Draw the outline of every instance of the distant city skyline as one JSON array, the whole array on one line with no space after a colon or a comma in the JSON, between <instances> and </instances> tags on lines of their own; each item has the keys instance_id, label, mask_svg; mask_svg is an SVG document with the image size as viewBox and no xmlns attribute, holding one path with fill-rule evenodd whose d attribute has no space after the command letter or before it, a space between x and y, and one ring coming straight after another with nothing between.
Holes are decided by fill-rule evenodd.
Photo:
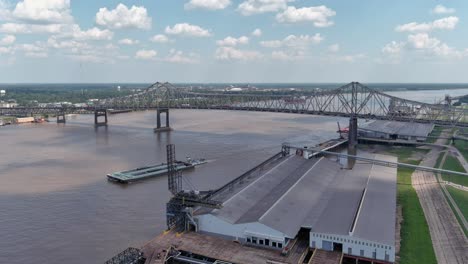
<instances>
[{"instance_id":1,"label":"distant city skyline","mask_svg":"<svg viewBox=\"0 0 468 264\"><path fill-rule=\"evenodd\" d=\"M468 1L383 1L361 0L340 1L286 0L243 0L115 1L111 0L93 1L61 0L0 0L0 83L150 83L158 81L182 83L344 83L355 81L366 83L468 83L468 43L466 14L468 14Z\"/></svg>"}]
</instances>

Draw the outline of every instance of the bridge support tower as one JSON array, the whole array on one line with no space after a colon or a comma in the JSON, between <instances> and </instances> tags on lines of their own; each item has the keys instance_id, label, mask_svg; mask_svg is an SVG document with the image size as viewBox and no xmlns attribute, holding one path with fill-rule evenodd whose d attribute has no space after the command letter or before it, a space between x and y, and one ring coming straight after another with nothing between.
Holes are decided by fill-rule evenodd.
<instances>
[{"instance_id":1,"label":"bridge support tower","mask_svg":"<svg viewBox=\"0 0 468 264\"><path fill-rule=\"evenodd\" d=\"M95 110L95 126L107 126L108 121L107 114L107 110L105 109L97 109L99 110ZM104 117L104 119L103 121L99 121L99 117Z\"/></svg>"},{"instance_id":2,"label":"bridge support tower","mask_svg":"<svg viewBox=\"0 0 468 264\"><path fill-rule=\"evenodd\" d=\"M357 154L358 134L358 120L356 116L351 116L349 122L348 143L348 155L355 155ZM347 163L348 170L353 168L355 163L355 159L353 158L348 158Z\"/></svg>"},{"instance_id":3,"label":"bridge support tower","mask_svg":"<svg viewBox=\"0 0 468 264\"><path fill-rule=\"evenodd\" d=\"M173 130L170 128L169 121L169 108L158 108L157 111L157 126L158 127L154 128L154 132L160 132ZM165 126L162 126L161 123L161 114L163 114L163 112L166 116L166 122Z\"/></svg>"},{"instance_id":4,"label":"bridge support tower","mask_svg":"<svg viewBox=\"0 0 468 264\"><path fill-rule=\"evenodd\" d=\"M65 113L61 112L63 113L58 113L56 117L57 119L57 123L66 123L66 120Z\"/></svg>"}]
</instances>

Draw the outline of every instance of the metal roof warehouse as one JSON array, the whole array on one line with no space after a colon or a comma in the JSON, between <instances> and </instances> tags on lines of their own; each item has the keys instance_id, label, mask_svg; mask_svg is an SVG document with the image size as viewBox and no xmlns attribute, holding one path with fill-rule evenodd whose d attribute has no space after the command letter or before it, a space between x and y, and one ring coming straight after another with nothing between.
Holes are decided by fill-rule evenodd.
<instances>
[{"instance_id":1,"label":"metal roof warehouse","mask_svg":"<svg viewBox=\"0 0 468 264\"><path fill-rule=\"evenodd\" d=\"M291 155L282 159L244 187L234 191L232 196L223 199L223 208L199 212L195 217L198 224L199 231L221 236L244 243L271 248L283 249L301 233L306 232L310 247L333 251L340 251L348 255L390 262L395 262L396 184L396 168L386 167L358 161L352 170L343 169L341 164L335 159L325 157L306 159L297 155ZM363 152L360 156L395 162L395 157Z\"/></svg>"}]
</instances>

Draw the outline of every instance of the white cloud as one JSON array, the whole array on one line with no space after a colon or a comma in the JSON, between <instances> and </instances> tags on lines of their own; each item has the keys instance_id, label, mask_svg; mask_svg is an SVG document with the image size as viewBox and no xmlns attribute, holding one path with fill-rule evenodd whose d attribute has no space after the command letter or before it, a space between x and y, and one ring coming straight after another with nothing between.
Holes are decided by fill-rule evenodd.
<instances>
[{"instance_id":1,"label":"white cloud","mask_svg":"<svg viewBox=\"0 0 468 264\"><path fill-rule=\"evenodd\" d=\"M399 42L393 41L387 44L382 48L382 52L386 54L392 55L396 55L400 53L403 47L405 47L406 43L402 42Z\"/></svg>"},{"instance_id":2,"label":"white cloud","mask_svg":"<svg viewBox=\"0 0 468 264\"><path fill-rule=\"evenodd\" d=\"M238 11L240 11L242 15L246 16L270 12L275 12L286 9L289 2L294 2L294 0L247 0L238 5Z\"/></svg>"},{"instance_id":3,"label":"white cloud","mask_svg":"<svg viewBox=\"0 0 468 264\"><path fill-rule=\"evenodd\" d=\"M20 20L36 23L67 23L72 21L73 19L71 15L70 4L70 0L25 0L17 3L15 8L12 12L13 17Z\"/></svg>"},{"instance_id":4,"label":"white cloud","mask_svg":"<svg viewBox=\"0 0 468 264\"><path fill-rule=\"evenodd\" d=\"M204 29L201 27L196 25L192 25L187 23L180 23L176 24L172 27L167 26L164 31L168 34L185 36L196 37L207 37L211 36L211 34L208 30Z\"/></svg>"},{"instance_id":5,"label":"white cloud","mask_svg":"<svg viewBox=\"0 0 468 264\"><path fill-rule=\"evenodd\" d=\"M335 57L335 60L339 62L347 62L351 63L361 59L366 58L366 55L361 53L357 54L349 55Z\"/></svg>"},{"instance_id":6,"label":"white cloud","mask_svg":"<svg viewBox=\"0 0 468 264\"><path fill-rule=\"evenodd\" d=\"M231 1L229 0L190 0L189 2L184 5L184 8L190 10L188 9L193 9L200 8L198 9L217 10L224 9L228 7L231 3Z\"/></svg>"},{"instance_id":7,"label":"white cloud","mask_svg":"<svg viewBox=\"0 0 468 264\"><path fill-rule=\"evenodd\" d=\"M219 60L243 60L241 61L253 60L258 59L262 57L262 56L263 55L256 51L246 50L240 50L233 47L218 47L215 53L215 58Z\"/></svg>"},{"instance_id":8,"label":"white cloud","mask_svg":"<svg viewBox=\"0 0 468 264\"><path fill-rule=\"evenodd\" d=\"M449 14L454 13L457 11L453 8L448 8L444 6L439 4L440 5L436 5L431 11L432 13L437 14Z\"/></svg>"},{"instance_id":9,"label":"white cloud","mask_svg":"<svg viewBox=\"0 0 468 264\"><path fill-rule=\"evenodd\" d=\"M328 47L328 51L332 53L335 53L339 51L340 49L340 48L339 44L333 44L329 46Z\"/></svg>"},{"instance_id":10,"label":"white cloud","mask_svg":"<svg viewBox=\"0 0 468 264\"><path fill-rule=\"evenodd\" d=\"M292 60L293 58L285 52L283 51L273 51L271 55L272 58L278 60Z\"/></svg>"},{"instance_id":11,"label":"white cloud","mask_svg":"<svg viewBox=\"0 0 468 264\"><path fill-rule=\"evenodd\" d=\"M17 45L15 46L15 50L17 50L27 52L42 52L46 51L46 48L41 45L41 43L37 43L33 44L23 44Z\"/></svg>"},{"instance_id":12,"label":"white cloud","mask_svg":"<svg viewBox=\"0 0 468 264\"><path fill-rule=\"evenodd\" d=\"M258 37L262 35L262 33L261 29L258 28L254 30L251 34L253 36Z\"/></svg>"},{"instance_id":13,"label":"white cloud","mask_svg":"<svg viewBox=\"0 0 468 264\"><path fill-rule=\"evenodd\" d=\"M35 34L39 33L56 34L60 33L63 29L65 25L57 24L42 25L36 24L29 24L9 23L5 23L0 25L0 32L4 33L13 34Z\"/></svg>"},{"instance_id":14,"label":"white cloud","mask_svg":"<svg viewBox=\"0 0 468 264\"><path fill-rule=\"evenodd\" d=\"M234 38L234 37L229 36L222 40L218 40L216 43L220 46L235 46L244 44L248 44L249 40L249 38L245 36L242 36L238 38Z\"/></svg>"},{"instance_id":15,"label":"white cloud","mask_svg":"<svg viewBox=\"0 0 468 264\"><path fill-rule=\"evenodd\" d=\"M113 37L113 32L109 31L108 29L102 30L96 27L86 30L81 30L81 29L78 25L74 25L71 32L71 36L77 40L111 40Z\"/></svg>"},{"instance_id":16,"label":"white cloud","mask_svg":"<svg viewBox=\"0 0 468 264\"><path fill-rule=\"evenodd\" d=\"M25 53L25 56L31 58L46 58L48 57L48 53L46 52L29 52Z\"/></svg>"},{"instance_id":17,"label":"white cloud","mask_svg":"<svg viewBox=\"0 0 468 264\"><path fill-rule=\"evenodd\" d=\"M0 47L0 54L11 54L12 52L12 48L10 47Z\"/></svg>"},{"instance_id":18,"label":"white cloud","mask_svg":"<svg viewBox=\"0 0 468 264\"><path fill-rule=\"evenodd\" d=\"M52 36L48 38L47 42L47 46L52 48L59 49L65 49L77 52L81 50L84 50L91 49L91 47L89 44L72 40L62 40L60 39L56 36Z\"/></svg>"},{"instance_id":19,"label":"white cloud","mask_svg":"<svg viewBox=\"0 0 468 264\"><path fill-rule=\"evenodd\" d=\"M323 41L324 38L322 37L320 33L316 33L316 34L312 36L308 35L301 35L297 36L293 35L290 35L281 40L261 41L260 44L261 46L269 48L289 47L292 48L305 48L311 44L317 44Z\"/></svg>"},{"instance_id":20,"label":"white cloud","mask_svg":"<svg viewBox=\"0 0 468 264\"><path fill-rule=\"evenodd\" d=\"M8 35L0 39L0 45L3 45L4 46L13 44L16 40L16 37L12 35Z\"/></svg>"},{"instance_id":21,"label":"white cloud","mask_svg":"<svg viewBox=\"0 0 468 264\"><path fill-rule=\"evenodd\" d=\"M431 37L426 33L417 33L419 34L409 35L408 38L408 43L412 45L410 46L418 51L422 52L426 55L435 56L441 57L446 59L451 58L460 58L468 56L467 50L461 51L449 46L445 43L436 38Z\"/></svg>"},{"instance_id":22,"label":"white cloud","mask_svg":"<svg viewBox=\"0 0 468 264\"><path fill-rule=\"evenodd\" d=\"M286 23L310 22L314 22L313 23L315 27L327 27L333 25L333 21L328 20L332 17L336 15L335 11L323 5L319 6L298 8L290 6L285 10L283 12L276 15L277 22Z\"/></svg>"},{"instance_id":23,"label":"white cloud","mask_svg":"<svg viewBox=\"0 0 468 264\"><path fill-rule=\"evenodd\" d=\"M138 50L136 53L135 58L145 60L150 60L157 56L157 52L154 50Z\"/></svg>"},{"instance_id":24,"label":"white cloud","mask_svg":"<svg viewBox=\"0 0 468 264\"><path fill-rule=\"evenodd\" d=\"M154 36L150 39L152 42L159 43L166 43L170 42L170 39L166 36L162 34L159 34Z\"/></svg>"},{"instance_id":25,"label":"white cloud","mask_svg":"<svg viewBox=\"0 0 468 264\"><path fill-rule=\"evenodd\" d=\"M168 56L165 59L165 61L173 63L190 64L198 63L199 61L199 55L195 53L190 53L187 55L184 54L184 52L173 49L171 49Z\"/></svg>"},{"instance_id":26,"label":"white cloud","mask_svg":"<svg viewBox=\"0 0 468 264\"><path fill-rule=\"evenodd\" d=\"M401 32L428 32L432 30L438 29L443 30L453 30L459 22L459 18L454 16L449 16L451 17L447 17L435 20L432 22L425 23L421 23L413 22L401 25L398 25L395 29L396 31Z\"/></svg>"},{"instance_id":27,"label":"white cloud","mask_svg":"<svg viewBox=\"0 0 468 264\"><path fill-rule=\"evenodd\" d=\"M112 10L108 10L107 8L100 8L95 18L96 23L99 25L114 29L128 28L147 29L151 29L152 18L148 16L148 13L146 8L142 6L133 6L129 9L126 5L119 3L116 8Z\"/></svg>"},{"instance_id":28,"label":"white cloud","mask_svg":"<svg viewBox=\"0 0 468 264\"><path fill-rule=\"evenodd\" d=\"M135 45L139 43L139 41L138 40L134 40L129 38L125 38L118 41L119 44L128 45Z\"/></svg>"},{"instance_id":29,"label":"white cloud","mask_svg":"<svg viewBox=\"0 0 468 264\"><path fill-rule=\"evenodd\" d=\"M408 42L416 49L432 49L438 46L441 42L441 41L436 38L432 38L426 33L417 33L419 34L409 35L408 38Z\"/></svg>"},{"instance_id":30,"label":"white cloud","mask_svg":"<svg viewBox=\"0 0 468 264\"><path fill-rule=\"evenodd\" d=\"M283 46L283 42L280 40L271 40L269 41L261 41L260 44L261 46L269 48L278 48Z\"/></svg>"}]
</instances>

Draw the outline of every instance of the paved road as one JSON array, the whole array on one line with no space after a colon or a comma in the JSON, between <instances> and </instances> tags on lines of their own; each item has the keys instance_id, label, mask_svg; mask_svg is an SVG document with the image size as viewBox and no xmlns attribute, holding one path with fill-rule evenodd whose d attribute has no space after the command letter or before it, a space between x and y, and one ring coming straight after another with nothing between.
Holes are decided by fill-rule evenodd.
<instances>
[{"instance_id":1,"label":"paved road","mask_svg":"<svg viewBox=\"0 0 468 264\"><path fill-rule=\"evenodd\" d=\"M435 253L439 264L464 264L468 263L468 240L465 236L440 187L435 174L430 172L415 171L412 176L412 183L417 193L429 227ZM433 147L429 153L425 156L420 165L430 167L434 167L440 152L442 148ZM443 144L446 139L440 139L435 143Z\"/></svg>"}]
</instances>

